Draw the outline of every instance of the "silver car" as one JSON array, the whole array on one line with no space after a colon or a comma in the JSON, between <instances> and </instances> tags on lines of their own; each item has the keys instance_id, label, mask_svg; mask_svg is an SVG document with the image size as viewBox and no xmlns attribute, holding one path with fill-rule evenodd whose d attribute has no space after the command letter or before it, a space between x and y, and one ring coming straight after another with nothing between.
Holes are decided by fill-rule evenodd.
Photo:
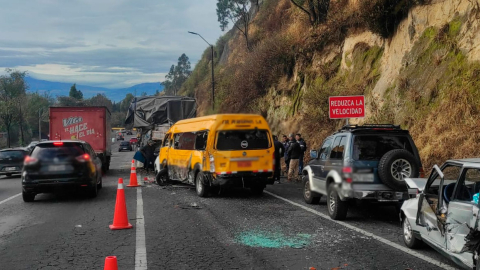
<instances>
[{"instance_id":1,"label":"silver car","mask_svg":"<svg viewBox=\"0 0 480 270\"><path fill-rule=\"evenodd\" d=\"M419 248L424 242L452 260L461 267L467 269L480 269L479 253L480 249L480 215L479 208L480 172L480 158L473 159L449 160L440 167L435 165L428 179L420 178L405 178L411 198L403 203L400 215L404 233L404 242L410 248Z\"/></svg>"}]
</instances>

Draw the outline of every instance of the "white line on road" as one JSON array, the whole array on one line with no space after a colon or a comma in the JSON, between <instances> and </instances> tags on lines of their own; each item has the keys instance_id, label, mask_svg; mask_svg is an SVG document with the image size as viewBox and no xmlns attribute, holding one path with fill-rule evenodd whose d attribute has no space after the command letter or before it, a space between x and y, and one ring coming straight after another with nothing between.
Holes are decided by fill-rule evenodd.
<instances>
[{"instance_id":1,"label":"white line on road","mask_svg":"<svg viewBox=\"0 0 480 270\"><path fill-rule=\"evenodd\" d=\"M143 206L142 189L138 187L137 192L137 202L136 225L136 241L135 264L135 270L147 270L147 260L146 243L145 232L144 223L145 225L143 210Z\"/></svg>"},{"instance_id":2,"label":"white line on road","mask_svg":"<svg viewBox=\"0 0 480 270\"><path fill-rule=\"evenodd\" d=\"M17 197L21 195L23 193L18 193L20 194L17 194L8 198L4 200L0 201L0 204L2 204Z\"/></svg>"},{"instance_id":3,"label":"white line on road","mask_svg":"<svg viewBox=\"0 0 480 270\"><path fill-rule=\"evenodd\" d=\"M446 264L439 262L432 258L419 253L393 242L369 232L344 222L340 221L333 220L328 216L318 211L312 209L303 205L299 204L277 195L267 191L263 191L266 193L274 197L282 200L316 215L348 228L354 231L364 235L370 237L387 245L416 257L427 262L442 268L442 269L453 270L457 269Z\"/></svg>"}]
</instances>

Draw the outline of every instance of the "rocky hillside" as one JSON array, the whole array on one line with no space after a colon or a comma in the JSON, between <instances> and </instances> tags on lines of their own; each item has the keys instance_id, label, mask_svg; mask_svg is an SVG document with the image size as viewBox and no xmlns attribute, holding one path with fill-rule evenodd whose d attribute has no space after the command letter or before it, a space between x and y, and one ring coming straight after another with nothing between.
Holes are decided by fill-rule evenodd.
<instances>
[{"instance_id":1,"label":"rocky hillside","mask_svg":"<svg viewBox=\"0 0 480 270\"><path fill-rule=\"evenodd\" d=\"M367 117L363 119L352 119L352 123L393 123L409 129L418 147L426 169L449 158L480 157L480 0L332 0L325 22L312 26L307 15L288 0L265 0L254 14L249 30L251 50L247 49L243 35L234 29L218 40L215 49L216 112L246 112L259 113L265 116L276 134L302 133L311 146L318 146L326 135L343 125L344 121L328 119L328 96L365 94L367 102ZM211 91L209 65L212 60L208 49L181 91L185 94L197 97L201 114L211 114Z\"/></svg>"}]
</instances>

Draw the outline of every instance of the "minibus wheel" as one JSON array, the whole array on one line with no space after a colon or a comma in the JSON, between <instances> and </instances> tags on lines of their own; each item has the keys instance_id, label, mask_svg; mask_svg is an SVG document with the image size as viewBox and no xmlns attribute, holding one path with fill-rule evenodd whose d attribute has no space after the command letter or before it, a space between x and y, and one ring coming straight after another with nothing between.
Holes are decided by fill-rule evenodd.
<instances>
[{"instance_id":1,"label":"minibus wheel","mask_svg":"<svg viewBox=\"0 0 480 270\"><path fill-rule=\"evenodd\" d=\"M197 173L195 181L196 191L198 196L201 197L205 197L207 196L209 191L209 187L204 183L204 173L201 171Z\"/></svg>"}]
</instances>

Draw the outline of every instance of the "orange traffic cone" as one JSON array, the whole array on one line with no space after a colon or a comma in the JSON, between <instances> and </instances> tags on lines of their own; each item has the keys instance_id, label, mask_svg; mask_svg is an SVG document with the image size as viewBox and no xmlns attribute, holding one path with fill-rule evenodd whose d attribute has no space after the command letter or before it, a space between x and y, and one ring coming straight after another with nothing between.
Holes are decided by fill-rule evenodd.
<instances>
[{"instance_id":1,"label":"orange traffic cone","mask_svg":"<svg viewBox=\"0 0 480 270\"><path fill-rule=\"evenodd\" d=\"M111 230L129 229L133 227L128 221L126 204L123 183L123 179L119 177L118 185L116 201L114 217L113 224L109 226Z\"/></svg>"},{"instance_id":2,"label":"orange traffic cone","mask_svg":"<svg viewBox=\"0 0 480 270\"><path fill-rule=\"evenodd\" d=\"M135 164L133 159L132 161L131 171L130 180L130 184L126 186L129 187L136 187L140 186L137 181L136 169Z\"/></svg>"},{"instance_id":3,"label":"orange traffic cone","mask_svg":"<svg viewBox=\"0 0 480 270\"><path fill-rule=\"evenodd\" d=\"M104 270L118 270L118 267L117 260L116 256L109 256L105 258L105 263Z\"/></svg>"}]
</instances>

